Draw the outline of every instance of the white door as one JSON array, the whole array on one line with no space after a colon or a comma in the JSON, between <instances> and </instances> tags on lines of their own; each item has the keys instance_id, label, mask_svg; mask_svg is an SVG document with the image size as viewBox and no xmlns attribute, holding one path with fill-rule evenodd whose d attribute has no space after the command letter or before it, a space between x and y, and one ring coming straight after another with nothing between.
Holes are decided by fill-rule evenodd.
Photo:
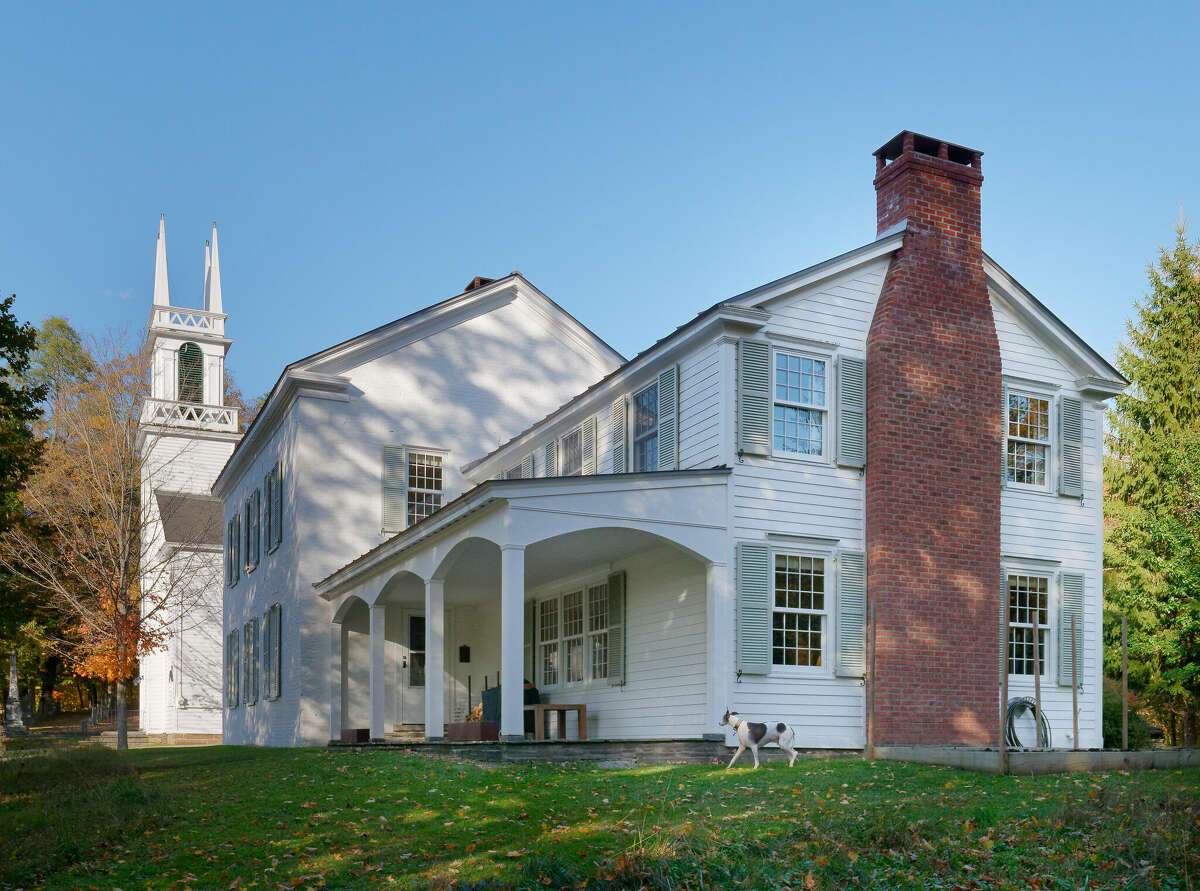
<instances>
[{"instance_id":1,"label":"white door","mask_svg":"<svg viewBox=\"0 0 1200 891\"><path fill-rule=\"evenodd\" d=\"M425 724L425 673L426 647L425 616L423 610L404 610L402 616L402 634L401 663L399 683L400 697L400 724Z\"/></svg>"}]
</instances>

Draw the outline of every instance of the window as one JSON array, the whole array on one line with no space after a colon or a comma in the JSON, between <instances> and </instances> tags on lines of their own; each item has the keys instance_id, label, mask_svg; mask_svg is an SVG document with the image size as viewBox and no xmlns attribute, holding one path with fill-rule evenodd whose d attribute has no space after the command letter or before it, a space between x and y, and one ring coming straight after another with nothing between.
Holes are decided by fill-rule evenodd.
<instances>
[{"instance_id":1,"label":"window","mask_svg":"<svg viewBox=\"0 0 1200 891\"><path fill-rule=\"evenodd\" d=\"M1022 485L1045 487L1048 479L1048 464L1051 440L1050 425L1050 398L1025 393L1009 392L1007 410L1005 476L1007 482Z\"/></svg>"},{"instance_id":2,"label":"window","mask_svg":"<svg viewBox=\"0 0 1200 891\"><path fill-rule=\"evenodd\" d=\"M276 462L270 471L265 475L263 488L264 498L262 512L262 531L265 535L267 543L267 552L271 553L280 545L282 537L282 486L280 470L280 463Z\"/></svg>"},{"instance_id":3,"label":"window","mask_svg":"<svg viewBox=\"0 0 1200 891\"><path fill-rule=\"evenodd\" d=\"M263 618L262 639L263 661L262 665L263 677L263 697L269 700L278 699L281 693L281 606L277 603L271 606Z\"/></svg>"},{"instance_id":4,"label":"window","mask_svg":"<svg viewBox=\"0 0 1200 891\"><path fill-rule=\"evenodd\" d=\"M247 573L253 572L259 563L261 542L260 533L260 492L256 488L245 504L245 568Z\"/></svg>"},{"instance_id":5,"label":"window","mask_svg":"<svg viewBox=\"0 0 1200 891\"><path fill-rule=\"evenodd\" d=\"M442 456L415 452L409 452L407 458L407 524L411 526L431 515L441 507L443 477Z\"/></svg>"},{"instance_id":6,"label":"window","mask_svg":"<svg viewBox=\"0 0 1200 891\"><path fill-rule=\"evenodd\" d=\"M259 656L258 645L258 623L257 618L252 618L243 627L243 675L245 687L244 700L247 705L252 705L256 703L258 698Z\"/></svg>"},{"instance_id":7,"label":"window","mask_svg":"<svg viewBox=\"0 0 1200 891\"><path fill-rule=\"evenodd\" d=\"M503 479L507 480L512 479L521 479L523 474L521 465L517 465L504 471L503 475Z\"/></svg>"},{"instance_id":8,"label":"window","mask_svg":"<svg viewBox=\"0 0 1200 891\"><path fill-rule=\"evenodd\" d=\"M658 469L658 389L657 382L634 396L633 472L654 471Z\"/></svg>"},{"instance_id":9,"label":"window","mask_svg":"<svg viewBox=\"0 0 1200 891\"><path fill-rule=\"evenodd\" d=\"M582 474L582 434L581 429L577 428L561 438L558 453L558 476L576 476Z\"/></svg>"},{"instance_id":10,"label":"window","mask_svg":"<svg viewBox=\"0 0 1200 891\"><path fill-rule=\"evenodd\" d=\"M236 514L229 520L227 533L226 554L226 569L227 583L229 587L235 586L239 580L240 570L240 525L239 518Z\"/></svg>"},{"instance_id":11,"label":"window","mask_svg":"<svg viewBox=\"0 0 1200 891\"><path fill-rule=\"evenodd\" d=\"M226 643L226 688L227 706L231 708L237 707L239 701L240 679L239 631L235 629L228 633Z\"/></svg>"},{"instance_id":12,"label":"window","mask_svg":"<svg viewBox=\"0 0 1200 891\"><path fill-rule=\"evenodd\" d=\"M772 665L818 667L823 664L824 632L827 617L825 597L825 557L786 554L775 554L774 600L772 614Z\"/></svg>"},{"instance_id":13,"label":"window","mask_svg":"<svg viewBox=\"0 0 1200 891\"><path fill-rule=\"evenodd\" d=\"M425 687L426 650L426 632L425 617L421 615L409 615L408 632L408 643L410 654L410 664L408 676L408 687L413 688Z\"/></svg>"},{"instance_id":14,"label":"window","mask_svg":"<svg viewBox=\"0 0 1200 891\"><path fill-rule=\"evenodd\" d=\"M773 442L775 453L819 456L824 454L826 406L826 360L777 351L775 355L775 381L773 427Z\"/></svg>"},{"instance_id":15,"label":"window","mask_svg":"<svg viewBox=\"0 0 1200 891\"><path fill-rule=\"evenodd\" d=\"M560 683L576 684L609 678L609 607L608 584L601 583L586 586L539 601L537 605L539 660L542 686L553 686Z\"/></svg>"},{"instance_id":16,"label":"window","mask_svg":"<svg viewBox=\"0 0 1200 891\"><path fill-rule=\"evenodd\" d=\"M200 404L204 402L203 389L203 355L197 344L188 342L182 345L178 352L177 377L177 385L178 401Z\"/></svg>"},{"instance_id":17,"label":"window","mask_svg":"<svg viewBox=\"0 0 1200 891\"><path fill-rule=\"evenodd\" d=\"M1013 675L1033 675L1035 671L1035 645L1037 673L1045 676L1046 646L1048 631L1048 600L1049 580L1048 576L1022 575L1008 575L1009 619L1009 673Z\"/></svg>"}]
</instances>

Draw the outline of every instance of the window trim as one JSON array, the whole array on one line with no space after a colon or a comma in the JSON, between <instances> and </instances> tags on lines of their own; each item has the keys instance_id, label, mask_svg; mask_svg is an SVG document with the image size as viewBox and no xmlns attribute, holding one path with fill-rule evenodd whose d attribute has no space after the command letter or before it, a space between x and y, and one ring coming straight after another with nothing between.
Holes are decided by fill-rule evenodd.
<instances>
[{"instance_id":1,"label":"window trim","mask_svg":"<svg viewBox=\"0 0 1200 891\"><path fill-rule=\"evenodd\" d=\"M650 383L633 392L629 400L629 406L631 410L627 410L627 421L628 427L627 436L629 444L629 465L632 473L658 471L658 463L657 459L658 451L657 440L659 433L661 412L659 407L658 380L656 376ZM655 420L652 430L639 436L637 432L637 398L652 388L656 389L655 400ZM638 447L640 442L650 438L652 435L656 440L655 454L656 459L653 467L641 468L637 467Z\"/></svg>"},{"instance_id":2,"label":"window trim","mask_svg":"<svg viewBox=\"0 0 1200 891\"><path fill-rule=\"evenodd\" d=\"M606 661L610 671L603 677L594 677L591 645L593 637L610 634L614 627L609 616L608 622L602 630L590 630L590 591L601 586L607 591L609 571L586 573L561 580L534 593L531 599L534 604L535 666L536 684L541 691L584 691L608 686L611 673L611 640L607 641L608 653ZM565 636L565 597L580 592L582 599L582 633ZM567 681L567 640L581 639L583 679L579 681ZM557 605L557 627L556 638L542 641L541 611L543 602L554 601ZM544 664L542 646L555 643L558 648L558 680L552 684L545 683L543 672Z\"/></svg>"},{"instance_id":3,"label":"window trim","mask_svg":"<svg viewBox=\"0 0 1200 891\"><path fill-rule=\"evenodd\" d=\"M1014 575L1043 578L1047 579L1047 623L1044 627L1046 636L1045 654L1040 679L1041 684L1054 686L1058 656L1057 649L1057 618L1063 570L1059 568L1049 568L1044 564L1038 565L1039 561L1032 558L1028 561L1004 561L1002 565L1004 576L1004 593L1006 610L1011 609L1009 598L1009 578ZM1014 674L1009 670L1008 675L1010 691L1014 685L1028 684L1032 688L1034 684L1034 674ZM1009 629L1009 637L1005 642L1005 670L1011 669L1011 627L1032 627L1027 625L1013 625L1010 620L1005 622ZM1006 612L1006 619L1011 614Z\"/></svg>"},{"instance_id":4,"label":"window trim","mask_svg":"<svg viewBox=\"0 0 1200 891\"><path fill-rule=\"evenodd\" d=\"M770 558L770 586L768 642L770 664L768 670L769 676L812 677L834 677L833 659L836 652L836 610L838 555L837 550L803 547L780 547L774 546L769 548ZM824 560L824 610L810 610L777 607L775 603L775 565L777 556L808 557ZM774 663L774 617L777 611L790 614L819 615L825 617L822 623L821 664L817 666L795 666Z\"/></svg>"},{"instance_id":5,"label":"window trim","mask_svg":"<svg viewBox=\"0 0 1200 891\"><path fill-rule=\"evenodd\" d=\"M817 349L810 345L795 345L770 342L770 400L769 430L771 446L770 456L774 458L808 463L831 464L834 458L832 431L835 423L833 389L836 352ZM777 358L779 354L822 362L825 366L824 384L825 406L818 406L778 399L776 393ZM775 409L778 405L823 413L821 454L815 455L777 449L775 445Z\"/></svg>"},{"instance_id":6,"label":"window trim","mask_svg":"<svg viewBox=\"0 0 1200 891\"><path fill-rule=\"evenodd\" d=\"M1051 494L1056 494L1055 483L1057 468L1056 454L1059 447L1057 425L1059 406L1059 389L1049 385L1022 381L1004 382L1002 468L1001 476L1003 485L1016 491ZM1010 398L1014 395L1046 400L1047 406L1048 439L1041 441L1018 436L1009 436ZM1010 440L1046 447L1046 466L1045 479L1042 484L1016 482L1008 479L1008 448Z\"/></svg>"}]
</instances>

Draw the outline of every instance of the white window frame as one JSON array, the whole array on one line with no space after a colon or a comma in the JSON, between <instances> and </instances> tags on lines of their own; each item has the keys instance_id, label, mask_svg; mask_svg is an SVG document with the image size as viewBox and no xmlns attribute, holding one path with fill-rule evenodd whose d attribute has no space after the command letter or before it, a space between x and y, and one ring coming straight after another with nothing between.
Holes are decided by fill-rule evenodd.
<instances>
[{"instance_id":1,"label":"white window frame","mask_svg":"<svg viewBox=\"0 0 1200 891\"><path fill-rule=\"evenodd\" d=\"M554 588L534 597L536 646L535 672L538 688L542 690L579 690L601 685L607 685L611 670L611 644L608 635L612 632L611 616L607 616L607 622L603 628L591 629L591 591L602 587L607 611L607 595L608 573L582 576L568 584L558 583ZM582 628L578 634L565 635L565 599L577 593L582 597ZM582 653L582 679L567 681L568 661L567 663L568 641L579 641ZM542 640L542 603L556 603L556 637ZM606 656L605 663L608 669L602 677L594 676L592 651L596 638L605 636ZM546 683L544 674L545 660L543 646L557 646L557 680L553 683Z\"/></svg>"},{"instance_id":2,"label":"white window frame","mask_svg":"<svg viewBox=\"0 0 1200 891\"><path fill-rule=\"evenodd\" d=\"M834 353L803 346L773 343L770 358L770 408L769 425L772 457L814 463L830 464L832 459L833 398ZM824 363L824 405L777 399L777 367L779 354ZM775 411L777 405L804 410L822 412L821 454L815 455L778 449L775 442Z\"/></svg>"},{"instance_id":3,"label":"white window frame","mask_svg":"<svg viewBox=\"0 0 1200 891\"><path fill-rule=\"evenodd\" d=\"M770 552L770 622L769 626L770 674L774 676L833 677L832 655L835 651L834 644L836 605L836 583L837 561L835 551L816 548L801 548L773 547ZM776 595L775 578L777 557L788 557L820 559L824 561L824 594L823 609L817 610L800 608L778 607L775 599ZM820 616L822 620L821 627L821 664L816 666L787 665L774 663L774 625L776 613Z\"/></svg>"},{"instance_id":4,"label":"white window frame","mask_svg":"<svg viewBox=\"0 0 1200 891\"><path fill-rule=\"evenodd\" d=\"M1002 472L1002 480L1005 487L1020 491L1054 494L1054 482L1057 469L1055 459L1058 446L1057 415L1059 410L1057 389L1025 382L1013 383L1006 382L1004 388ZM1010 435L1010 398L1015 395L1047 401L1048 438L1044 441ZM1010 441L1046 447L1046 463L1045 480L1042 484L1017 482L1008 479L1008 450Z\"/></svg>"},{"instance_id":5,"label":"white window frame","mask_svg":"<svg viewBox=\"0 0 1200 891\"><path fill-rule=\"evenodd\" d=\"M1013 576L1021 576L1043 578L1047 581L1046 612L1047 623L1043 627L1046 640L1040 681L1043 685L1055 683L1057 659L1056 623L1062 572L1057 567L1057 561L1045 561L1054 564L1055 569L1026 557L1029 562L1007 562L1003 563L1005 607L1010 610L1009 579ZM1016 674L1012 672L1012 627L1033 627L1026 623L1018 624L1011 622L1011 611L1008 624L1009 629L1005 652L1005 665L1009 677L1010 689L1026 684L1032 689L1034 685L1034 674Z\"/></svg>"},{"instance_id":6,"label":"white window frame","mask_svg":"<svg viewBox=\"0 0 1200 891\"><path fill-rule=\"evenodd\" d=\"M404 446L405 500L405 528L409 528L441 509L445 504L445 476L448 463L446 459L447 452L443 450ZM416 487L412 485L412 461L413 457L434 458L440 463L440 488L434 489ZM423 517L412 519L411 496L414 494L437 495L437 504L433 511Z\"/></svg>"},{"instance_id":7,"label":"white window frame","mask_svg":"<svg viewBox=\"0 0 1200 891\"><path fill-rule=\"evenodd\" d=\"M627 440L629 444L629 468L631 472L652 472L658 470L658 449L656 444L654 466L641 468L637 467L638 449L639 443L653 437L657 440L659 432L661 412L659 406L658 382L657 378L648 384L635 391L629 399L627 414ZM652 429L640 435L637 434L638 397L652 389L656 389L655 412L655 421Z\"/></svg>"},{"instance_id":8,"label":"white window frame","mask_svg":"<svg viewBox=\"0 0 1200 891\"><path fill-rule=\"evenodd\" d=\"M562 433L557 439L556 468L556 477L574 477L583 475L583 436L582 423ZM579 468L577 472L570 474L564 473L564 457L566 453L563 444L572 435L578 436L579 448Z\"/></svg>"}]
</instances>

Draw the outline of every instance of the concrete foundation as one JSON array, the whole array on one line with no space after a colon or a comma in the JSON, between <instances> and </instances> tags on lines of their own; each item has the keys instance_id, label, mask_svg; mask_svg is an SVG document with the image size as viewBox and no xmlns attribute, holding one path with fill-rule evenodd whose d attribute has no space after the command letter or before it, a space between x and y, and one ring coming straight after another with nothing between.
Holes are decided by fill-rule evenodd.
<instances>
[{"instance_id":1,"label":"concrete foundation","mask_svg":"<svg viewBox=\"0 0 1200 891\"><path fill-rule=\"evenodd\" d=\"M1021 750L1008 752L1009 773L1015 775L1034 775L1082 772L1103 772L1124 770L1171 769L1186 767L1200 767L1200 749L1126 750L1089 750L1081 751L1061 750L1041 751ZM1000 751L994 748L980 747L902 746L876 746L875 753L877 759L935 764L994 774L1000 774Z\"/></svg>"}]
</instances>

